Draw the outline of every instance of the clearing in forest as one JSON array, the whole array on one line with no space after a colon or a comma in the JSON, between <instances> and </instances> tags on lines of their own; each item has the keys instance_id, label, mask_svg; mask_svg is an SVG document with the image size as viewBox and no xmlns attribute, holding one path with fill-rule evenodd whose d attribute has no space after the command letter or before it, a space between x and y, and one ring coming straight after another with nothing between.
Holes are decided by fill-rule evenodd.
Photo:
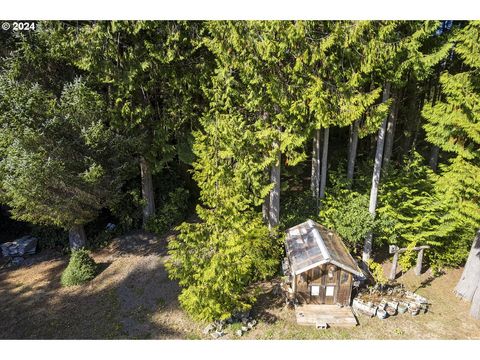
<instances>
[{"instance_id":1,"label":"clearing in forest","mask_svg":"<svg viewBox=\"0 0 480 360\"><path fill-rule=\"evenodd\" d=\"M180 289L176 282L168 279L164 264L167 257L165 247L167 238L139 232L117 238L106 248L92 254L96 262L101 264L101 273L90 282L84 285L65 288L60 287L60 276L67 263L68 257L46 252L35 255L30 266L0 270L0 339L210 339L201 332L206 324L194 322L180 307L178 301ZM461 274L461 269L454 269L434 279L428 271L418 278L409 272L399 279L409 288L426 297L432 304L428 313L414 317L407 315L397 316L383 320L362 316L358 318L360 325L354 328L318 330L297 325L294 311L285 307L282 296L273 291L275 281L262 284L264 291L251 313L259 322L255 328L244 335L241 339L480 339L480 323L468 317L469 304L456 298L452 291ZM236 339L234 326L230 326L224 339Z\"/></svg>"}]
</instances>

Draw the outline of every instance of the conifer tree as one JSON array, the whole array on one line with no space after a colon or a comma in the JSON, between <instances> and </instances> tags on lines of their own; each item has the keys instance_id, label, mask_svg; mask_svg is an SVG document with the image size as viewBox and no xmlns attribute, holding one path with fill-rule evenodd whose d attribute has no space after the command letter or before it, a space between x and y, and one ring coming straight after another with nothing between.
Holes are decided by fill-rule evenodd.
<instances>
[{"instance_id":1,"label":"conifer tree","mask_svg":"<svg viewBox=\"0 0 480 360\"><path fill-rule=\"evenodd\" d=\"M386 104L390 97L390 87L397 87L404 82L409 72L416 74L429 72L434 64L444 57L448 51L448 43L435 51L426 54L421 51L423 43L433 34L438 27L438 22L431 21L420 22L385 21L383 22L375 22L367 28L366 35L367 43L365 52L369 55L364 62L363 67L372 71L372 77L386 83L382 102ZM378 190L383 157L388 118L386 117L383 121L378 132L377 143L370 196L369 212L374 216L376 211ZM365 263L370 259L372 249L373 235L371 232L366 238L362 258ZM391 135L392 139L388 142L393 144L393 130L395 122L396 111L390 110ZM392 105L390 100L387 105Z\"/></svg>"},{"instance_id":2,"label":"conifer tree","mask_svg":"<svg viewBox=\"0 0 480 360\"><path fill-rule=\"evenodd\" d=\"M480 34L480 21L472 21L456 31L453 38L455 44L454 51L462 65L440 75L441 97L434 105L428 103L424 108L422 114L428 120L424 127L427 140L452 156L448 164L441 167L441 173L436 185L437 191L448 210L442 218L442 224L436 231L436 235L450 246L463 247L465 256L468 248L466 244L473 237L480 227L480 209L479 205L480 193L480 87L479 79L480 65L480 46L478 41ZM478 270L480 262L478 255L478 234L470 250L470 254L463 274L456 288L456 293L461 297L472 302L471 315L476 318L480 318L480 284L478 280Z\"/></svg>"},{"instance_id":3,"label":"conifer tree","mask_svg":"<svg viewBox=\"0 0 480 360\"><path fill-rule=\"evenodd\" d=\"M211 107L201 119L202 130L195 133L194 149L197 159L194 163L194 178L199 186L201 204L197 208L201 223L183 224L178 239L169 244L169 252L172 256L168 266L171 276L178 279L183 287L180 299L182 306L194 316L208 320L229 317L233 312L248 309L254 299L247 287L255 281L266 277L275 270L281 248L274 231L279 220L280 170L283 163L295 164L303 159L302 147L305 139L301 131L306 112L306 105L298 89L307 76L303 70L304 23L300 22L221 21L207 23L208 35L205 39L206 46L215 55L216 67L211 86L205 89ZM266 197L269 201L268 222L263 226L260 209Z\"/></svg>"},{"instance_id":4,"label":"conifer tree","mask_svg":"<svg viewBox=\"0 0 480 360\"><path fill-rule=\"evenodd\" d=\"M309 108L312 115L311 126L314 130L314 139L319 137L320 129L324 129L324 136L321 167L321 172L319 160L312 159L312 182L311 186L313 194L321 198L325 194L327 163L329 127L334 126L344 127L354 123L363 116L369 116L369 121L374 121L378 116L377 110L367 114L372 108L381 91L379 87L367 91L363 90L370 81L369 72L362 64L364 56L359 50L362 39L357 34L365 24L356 22L339 21L337 22L314 22L310 23L309 47L311 56L310 63L312 73L306 96L309 103ZM320 141L314 140L313 157L318 157L320 152Z\"/></svg>"},{"instance_id":5,"label":"conifer tree","mask_svg":"<svg viewBox=\"0 0 480 360\"><path fill-rule=\"evenodd\" d=\"M200 88L209 65L209 58L201 46L200 37L203 24L196 22L164 21L101 21L85 24L80 28L77 44L77 66L87 72L89 81L105 89L111 105L116 115L112 125L132 139L132 152L136 158L141 177L143 204L143 225L154 215L156 206L152 175L160 171L176 155L175 138L185 124L190 124L200 111L198 100L201 96Z\"/></svg>"},{"instance_id":6,"label":"conifer tree","mask_svg":"<svg viewBox=\"0 0 480 360\"><path fill-rule=\"evenodd\" d=\"M109 206L120 191L122 180L122 138L109 129L107 125L108 115L105 104L99 95L91 90L80 80L66 85L59 99L36 84L14 81L3 75L0 79L0 194L2 200L10 206L13 218L37 224L52 225L62 227L69 231L70 247L74 249L86 246L86 238L83 226L96 217L101 209Z\"/></svg>"}]
</instances>

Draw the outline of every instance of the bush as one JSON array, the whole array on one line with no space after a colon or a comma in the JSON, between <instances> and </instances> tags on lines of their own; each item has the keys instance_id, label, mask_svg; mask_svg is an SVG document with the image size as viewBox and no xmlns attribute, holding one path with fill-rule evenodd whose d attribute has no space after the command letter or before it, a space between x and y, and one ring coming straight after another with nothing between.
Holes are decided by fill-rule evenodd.
<instances>
[{"instance_id":1,"label":"bush","mask_svg":"<svg viewBox=\"0 0 480 360\"><path fill-rule=\"evenodd\" d=\"M84 283L94 278L97 270L97 266L93 259L89 255L87 250L83 249L73 251L68 265L61 277L61 282L62 286L66 286L79 285Z\"/></svg>"},{"instance_id":2,"label":"bush","mask_svg":"<svg viewBox=\"0 0 480 360\"><path fill-rule=\"evenodd\" d=\"M68 232L61 228L53 226L46 226L34 225L32 227L31 234L39 239L38 245L39 251L47 249L52 249L65 250L69 248Z\"/></svg>"},{"instance_id":3,"label":"bush","mask_svg":"<svg viewBox=\"0 0 480 360\"><path fill-rule=\"evenodd\" d=\"M205 209L198 206L197 211L203 221L198 223L183 223L179 228L180 234L168 243L168 252L170 256L166 264L170 278L179 280L182 291L179 297L180 304L194 319L210 321L217 319L226 319L231 317L233 313L246 311L250 309L256 298L256 282L265 279L274 274L278 268L282 249L282 238L270 238L269 230L263 223L261 216L256 213L243 213L234 217L226 216L216 209Z\"/></svg>"},{"instance_id":4,"label":"bush","mask_svg":"<svg viewBox=\"0 0 480 360\"><path fill-rule=\"evenodd\" d=\"M158 234L162 234L185 219L187 211L189 207L189 191L183 188L178 188L169 193L168 199L161 208L157 210L155 216L150 219L146 225L146 230Z\"/></svg>"},{"instance_id":5,"label":"bush","mask_svg":"<svg viewBox=\"0 0 480 360\"><path fill-rule=\"evenodd\" d=\"M369 212L368 207L369 199L367 195L363 195L350 190L343 190L332 193L328 193L322 204L320 215L320 221L327 227L336 230L341 237L346 241L350 248L361 248L365 238L369 232L374 230L375 226L375 220Z\"/></svg>"},{"instance_id":6,"label":"bush","mask_svg":"<svg viewBox=\"0 0 480 360\"><path fill-rule=\"evenodd\" d=\"M382 285L382 286L387 284L388 280L384 273L384 271L382 265L376 262L371 259L368 260L368 265L372 275L376 284Z\"/></svg>"},{"instance_id":7,"label":"bush","mask_svg":"<svg viewBox=\"0 0 480 360\"><path fill-rule=\"evenodd\" d=\"M316 200L313 198L311 190L300 192L294 192L286 193L281 202L281 220L280 229L287 229L305 221L308 219L317 220L317 211Z\"/></svg>"}]
</instances>

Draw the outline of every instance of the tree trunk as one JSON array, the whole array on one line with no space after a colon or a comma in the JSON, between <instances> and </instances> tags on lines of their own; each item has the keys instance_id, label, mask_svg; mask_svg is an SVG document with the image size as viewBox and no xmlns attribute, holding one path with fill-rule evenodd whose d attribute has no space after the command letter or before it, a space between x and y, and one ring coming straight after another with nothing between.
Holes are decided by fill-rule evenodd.
<instances>
[{"instance_id":1,"label":"tree trunk","mask_svg":"<svg viewBox=\"0 0 480 360\"><path fill-rule=\"evenodd\" d=\"M413 81L409 81L405 90L404 96L407 104L406 109L407 113L406 115L406 119L403 130L403 135L401 138L400 145L402 149L402 155L409 153L412 147L413 140L414 134L416 130L416 125L419 120L420 112L423 107L424 92L419 93L417 90L417 83Z\"/></svg>"},{"instance_id":2,"label":"tree trunk","mask_svg":"<svg viewBox=\"0 0 480 360\"><path fill-rule=\"evenodd\" d=\"M480 320L480 281L477 285L477 289L473 297L470 309L470 315L475 319Z\"/></svg>"},{"instance_id":3,"label":"tree trunk","mask_svg":"<svg viewBox=\"0 0 480 360\"><path fill-rule=\"evenodd\" d=\"M323 148L321 164L321 176L320 191L319 195L320 199L323 199L325 195L326 182L327 178L327 159L328 155L329 135L329 128L324 128Z\"/></svg>"},{"instance_id":4,"label":"tree trunk","mask_svg":"<svg viewBox=\"0 0 480 360\"><path fill-rule=\"evenodd\" d=\"M73 225L69 230L69 243L71 250L76 250L82 248L86 246L86 241L87 241L85 232L84 227L83 225Z\"/></svg>"},{"instance_id":5,"label":"tree trunk","mask_svg":"<svg viewBox=\"0 0 480 360\"><path fill-rule=\"evenodd\" d=\"M378 189L380 177L384 147L386 126L388 115L383 121L378 133L377 145L375 159L374 169L372 179L371 193L370 194L369 211L372 216L375 217L377 203L378 193ZM369 232L365 240L364 244L364 248L362 256L362 259L365 265L370 258L372 249L373 237L373 233ZM382 102L388 101L390 89L390 85L391 84L387 83L384 90L383 95Z\"/></svg>"},{"instance_id":6,"label":"tree trunk","mask_svg":"<svg viewBox=\"0 0 480 360\"><path fill-rule=\"evenodd\" d=\"M317 200L317 205L318 205L320 181L320 145L321 139L320 141L321 130L316 128L314 132L313 143L312 160L311 183L311 188L313 197Z\"/></svg>"},{"instance_id":7,"label":"tree trunk","mask_svg":"<svg viewBox=\"0 0 480 360\"><path fill-rule=\"evenodd\" d=\"M436 172L438 163L439 150L440 150L438 146L434 145L432 145L431 152L430 151L429 165L434 172ZM432 98L432 107L434 107L436 103L437 98L439 94L439 85L438 81L439 77L439 73L437 73L437 82L434 87L433 97Z\"/></svg>"},{"instance_id":8,"label":"tree trunk","mask_svg":"<svg viewBox=\"0 0 480 360\"><path fill-rule=\"evenodd\" d=\"M263 202L262 205L262 216L264 224L269 225L269 221L270 203L270 194L268 193L265 197ZM265 169L265 178L268 178L270 174L267 167L267 169Z\"/></svg>"},{"instance_id":9,"label":"tree trunk","mask_svg":"<svg viewBox=\"0 0 480 360\"><path fill-rule=\"evenodd\" d=\"M348 160L347 174L347 178L349 181L349 188L351 188L353 181L354 169L355 163L358 144L358 136L359 124L359 120L356 120L353 124L350 139L349 153Z\"/></svg>"},{"instance_id":10,"label":"tree trunk","mask_svg":"<svg viewBox=\"0 0 480 360\"><path fill-rule=\"evenodd\" d=\"M479 284L480 280L480 230L478 230L472 244L470 252L461 277L454 291L455 291L456 295L462 298L467 301L472 301L475 295L480 292Z\"/></svg>"},{"instance_id":11,"label":"tree trunk","mask_svg":"<svg viewBox=\"0 0 480 360\"><path fill-rule=\"evenodd\" d=\"M270 179L274 186L270 193L269 206L270 206L269 217L269 229L271 230L279 224L280 206L280 172L281 158L280 143L279 139L275 140L273 145L276 152L276 159L271 169L271 177Z\"/></svg>"},{"instance_id":12,"label":"tree trunk","mask_svg":"<svg viewBox=\"0 0 480 360\"><path fill-rule=\"evenodd\" d=\"M144 201L143 214L143 226L145 226L148 221L155 213L155 207L153 186L151 170L150 166L145 158L141 157L140 160L141 180L142 188L142 197Z\"/></svg>"},{"instance_id":13,"label":"tree trunk","mask_svg":"<svg viewBox=\"0 0 480 360\"><path fill-rule=\"evenodd\" d=\"M434 172L437 170L438 161L439 151L439 147L435 145L432 145L429 162L429 165Z\"/></svg>"},{"instance_id":14,"label":"tree trunk","mask_svg":"<svg viewBox=\"0 0 480 360\"><path fill-rule=\"evenodd\" d=\"M392 155L395 131L398 114L399 102L400 101L399 96L399 90L394 92L393 100L394 102L392 106L392 110L389 114L388 119L386 131L385 148L383 162L383 168L387 167L389 162Z\"/></svg>"}]
</instances>

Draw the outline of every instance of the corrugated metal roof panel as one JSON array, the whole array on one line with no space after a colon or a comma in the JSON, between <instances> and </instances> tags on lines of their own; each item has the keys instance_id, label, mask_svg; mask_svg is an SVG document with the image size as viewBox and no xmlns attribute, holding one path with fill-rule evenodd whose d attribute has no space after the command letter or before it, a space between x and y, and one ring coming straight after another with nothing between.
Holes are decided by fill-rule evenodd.
<instances>
[{"instance_id":1,"label":"corrugated metal roof panel","mask_svg":"<svg viewBox=\"0 0 480 360\"><path fill-rule=\"evenodd\" d=\"M298 274L319 265L326 263L334 263L338 266L356 275L363 276L361 271L352 257L338 234L311 220L305 222L287 230L286 241L286 251L290 262L292 273Z\"/></svg>"}]
</instances>

